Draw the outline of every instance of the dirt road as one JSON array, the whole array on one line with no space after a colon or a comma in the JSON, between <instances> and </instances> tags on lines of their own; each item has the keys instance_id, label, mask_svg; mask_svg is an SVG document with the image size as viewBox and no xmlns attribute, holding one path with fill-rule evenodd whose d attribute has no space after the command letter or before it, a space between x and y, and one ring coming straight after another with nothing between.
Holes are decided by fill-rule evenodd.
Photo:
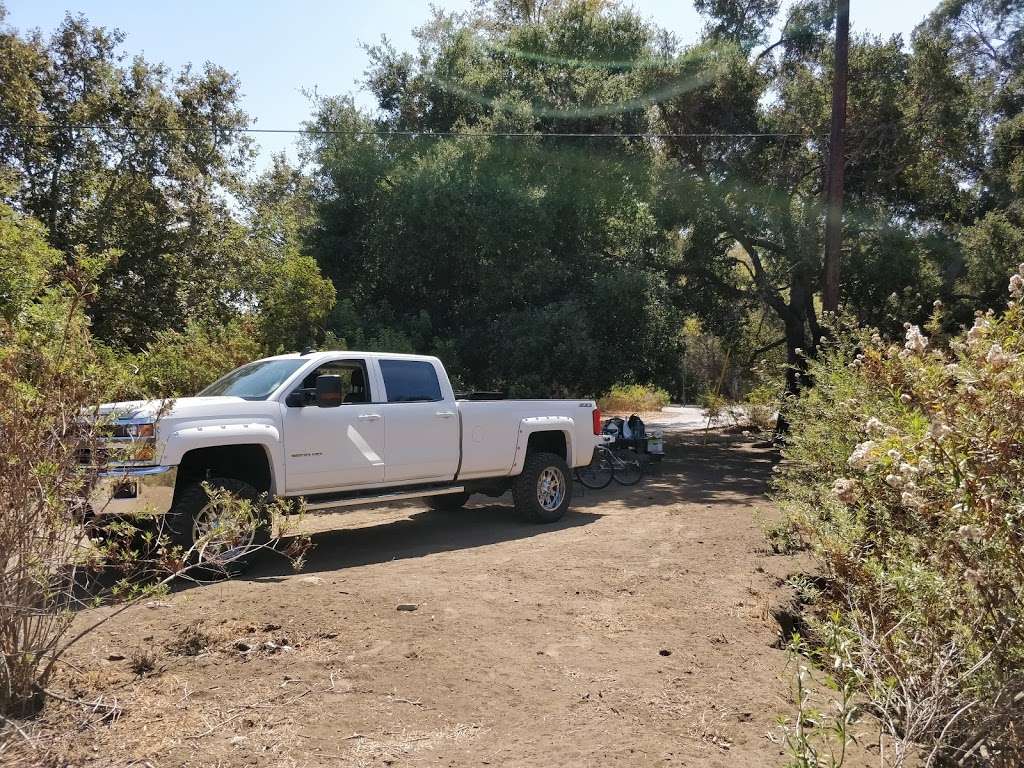
<instances>
[{"instance_id":1,"label":"dirt road","mask_svg":"<svg viewBox=\"0 0 1024 768\"><path fill-rule=\"evenodd\" d=\"M507 500L476 499L460 513L441 513L410 505L307 518L316 545L303 572L293 574L268 556L246 579L182 590L155 604L133 608L84 641L70 661L99 673L70 673L55 682L91 698L116 696L127 710L116 723L83 731L59 747L82 765L128 764L213 766L496 765L778 766L782 761L776 718L789 712L785 653L773 647L778 631L768 607L786 598L778 582L796 568L792 559L765 554L758 516L775 514L763 493L776 454L753 447L749 438L719 436L703 447L700 435L674 435L660 472L635 487L578 492L573 511L559 524L546 527L518 522ZM128 667L142 649L154 654L158 671L138 678ZM82 717L51 706L48 719ZM184 629L198 621L198 633L183 635Z\"/></svg>"}]
</instances>

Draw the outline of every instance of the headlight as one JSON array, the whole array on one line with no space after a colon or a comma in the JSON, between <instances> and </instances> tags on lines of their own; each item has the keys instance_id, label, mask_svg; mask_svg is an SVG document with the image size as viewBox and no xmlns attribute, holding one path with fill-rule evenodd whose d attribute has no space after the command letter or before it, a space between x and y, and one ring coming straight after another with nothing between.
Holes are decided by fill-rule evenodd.
<instances>
[{"instance_id":1,"label":"headlight","mask_svg":"<svg viewBox=\"0 0 1024 768\"><path fill-rule=\"evenodd\" d=\"M126 425L127 436L136 439L153 438L155 433L155 427L154 423L143 423L141 424L132 424Z\"/></svg>"},{"instance_id":2,"label":"headlight","mask_svg":"<svg viewBox=\"0 0 1024 768\"><path fill-rule=\"evenodd\" d=\"M155 433L155 424L152 422L141 422L139 423L133 423L115 424L110 431L110 435L114 438L123 440L127 439L131 440L152 438Z\"/></svg>"},{"instance_id":3,"label":"headlight","mask_svg":"<svg viewBox=\"0 0 1024 768\"><path fill-rule=\"evenodd\" d=\"M95 464L122 465L146 463L151 462L155 457L155 423L147 421L114 424L106 429L106 436L100 436Z\"/></svg>"}]
</instances>

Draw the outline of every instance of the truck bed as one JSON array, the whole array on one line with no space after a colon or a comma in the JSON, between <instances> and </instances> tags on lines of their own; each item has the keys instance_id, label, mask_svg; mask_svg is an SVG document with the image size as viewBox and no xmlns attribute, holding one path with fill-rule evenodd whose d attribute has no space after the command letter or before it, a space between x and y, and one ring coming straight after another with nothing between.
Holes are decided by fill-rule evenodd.
<instances>
[{"instance_id":1,"label":"truck bed","mask_svg":"<svg viewBox=\"0 0 1024 768\"><path fill-rule=\"evenodd\" d=\"M509 474L525 451L526 445L520 445L520 426L523 418L563 420L557 423L568 433L569 466L584 466L590 462L593 448L592 429L592 410L596 407L592 400L456 400L461 420L462 461L458 475L458 480ZM508 449L509 444L518 448L512 456Z\"/></svg>"}]
</instances>

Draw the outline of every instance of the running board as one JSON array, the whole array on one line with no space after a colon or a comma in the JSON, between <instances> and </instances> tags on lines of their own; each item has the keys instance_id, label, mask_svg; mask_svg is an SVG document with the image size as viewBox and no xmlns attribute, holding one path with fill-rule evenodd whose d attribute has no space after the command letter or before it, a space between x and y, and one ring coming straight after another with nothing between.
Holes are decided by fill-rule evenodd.
<instances>
[{"instance_id":1,"label":"running board","mask_svg":"<svg viewBox=\"0 0 1024 768\"><path fill-rule=\"evenodd\" d=\"M451 486L435 487L396 491L375 495L355 495L347 494L336 497L315 496L306 498L305 508L309 511L369 504L379 504L395 501L464 492L464 486Z\"/></svg>"}]
</instances>

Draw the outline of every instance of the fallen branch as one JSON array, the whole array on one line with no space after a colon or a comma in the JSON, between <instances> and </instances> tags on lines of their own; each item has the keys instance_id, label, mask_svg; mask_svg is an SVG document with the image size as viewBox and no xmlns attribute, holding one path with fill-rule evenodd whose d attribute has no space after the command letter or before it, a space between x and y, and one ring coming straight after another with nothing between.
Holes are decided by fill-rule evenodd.
<instances>
[{"instance_id":1,"label":"fallen branch","mask_svg":"<svg viewBox=\"0 0 1024 768\"><path fill-rule=\"evenodd\" d=\"M37 688L41 693L55 699L90 711L94 714L103 713L103 720L116 720L127 711L115 699L111 705L103 702L102 696L98 696L95 701L91 701L65 696L49 689L43 688Z\"/></svg>"}]
</instances>

